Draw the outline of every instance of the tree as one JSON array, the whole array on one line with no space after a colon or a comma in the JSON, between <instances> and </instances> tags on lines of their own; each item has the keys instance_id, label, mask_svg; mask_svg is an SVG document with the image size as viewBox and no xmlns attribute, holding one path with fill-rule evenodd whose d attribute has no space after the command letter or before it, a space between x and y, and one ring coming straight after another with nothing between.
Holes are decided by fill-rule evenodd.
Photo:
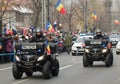
<instances>
[{"instance_id":1,"label":"tree","mask_svg":"<svg viewBox=\"0 0 120 84\"><path fill-rule=\"evenodd\" d=\"M41 13L42 9L42 5L41 0L31 0L31 4L32 4L31 8L34 12L32 20L34 26L37 27L41 25L41 15L42 17Z\"/></svg>"},{"instance_id":2,"label":"tree","mask_svg":"<svg viewBox=\"0 0 120 84\"><path fill-rule=\"evenodd\" d=\"M2 35L2 23L3 17L6 11L7 10L8 10L10 5L15 4L11 1L13 0L0 0L0 38Z\"/></svg>"},{"instance_id":3,"label":"tree","mask_svg":"<svg viewBox=\"0 0 120 84\"><path fill-rule=\"evenodd\" d=\"M72 0L71 0L71 4L68 4L68 5L64 3L64 5L66 9L66 11L67 11L65 15L61 15L61 19L63 23L68 23L67 24L66 28L67 26L68 28L68 30L71 31L73 30L75 23L73 22L74 14L74 13L77 8L76 2ZM65 25L66 24L64 24L64 25Z\"/></svg>"}]
</instances>

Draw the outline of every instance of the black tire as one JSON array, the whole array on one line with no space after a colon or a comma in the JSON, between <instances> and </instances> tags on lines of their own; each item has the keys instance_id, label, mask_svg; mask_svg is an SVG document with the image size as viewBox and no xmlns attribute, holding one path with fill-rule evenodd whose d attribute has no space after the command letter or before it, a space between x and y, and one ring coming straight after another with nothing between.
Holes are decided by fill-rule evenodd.
<instances>
[{"instance_id":1,"label":"black tire","mask_svg":"<svg viewBox=\"0 0 120 84\"><path fill-rule=\"evenodd\" d=\"M117 56L118 54L120 53L116 51Z\"/></svg>"},{"instance_id":2,"label":"black tire","mask_svg":"<svg viewBox=\"0 0 120 84\"><path fill-rule=\"evenodd\" d=\"M113 64L113 54L111 54L111 67Z\"/></svg>"},{"instance_id":3,"label":"black tire","mask_svg":"<svg viewBox=\"0 0 120 84\"><path fill-rule=\"evenodd\" d=\"M69 50L68 52L67 50L67 54L70 54Z\"/></svg>"},{"instance_id":4,"label":"black tire","mask_svg":"<svg viewBox=\"0 0 120 84\"><path fill-rule=\"evenodd\" d=\"M18 66L15 64L17 63L13 64L12 71L13 77L16 79L21 79L21 78L23 74L23 72L20 72Z\"/></svg>"},{"instance_id":5,"label":"black tire","mask_svg":"<svg viewBox=\"0 0 120 84\"><path fill-rule=\"evenodd\" d=\"M28 71L30 72L25 72L26 76L31 77L33 73L33 72Z\"/></svg>"},{"instance_id":6,"label":"black tire","mask_svg":"<svg viewBox=\"0 0 120 84\"><path fill-rule=\"evenodd\" d=\"M52 68L53 66L52 72L53 77L54 76L58 76L59 72L59 63L57 59L55 59L53 63L53 64Z\"/></svg>"},{"instance_id":7,"label":"black tire","mask_svg":"<svg viewBox=\"0 0 120 84\"><path fill-rule=\"evenodd\" d=\"M93 61L89 61L89 65L92 66L93 65Z\"/></svg>"},{"instance_id":8,"label":"black tire","mask_svg":"<svg viewBox=\"0 0 120 84\"><path fill-rule=\"evenodd\" d=\"M84 54L83 59L83 65L84 67L88 67L89 63L87 55Z\"/></svg>"},{"instance_id":9,"label":"black tire","mask_svg":"<svg viewBox=\"0 0 120 84\"><path fill-rule=\"evenodd\" d=\"M42 71L44 80L45 79L50 79L51 77L51 62L49 61L47 61L44 65Z\"/></svg>"},{"instance_id":10,"label":"black tire","mask_svg":"<svg viewBox=\"0 0 120 84\"><path fill-rule=\"evenodd\" d=\"M75 56L75 53L72 53L72 56Z\"/></svg>"},{"instance_id":11,"label":"black tire","mask_svg":"<svg viewBox=\"0 0 120 84\"><path fill-rule=\"evenodd\" d=\"M112 55L108 54L105 61L105 65L106 67L110 67L112 63L111 56Z\"/></svg>"}]
</instances>

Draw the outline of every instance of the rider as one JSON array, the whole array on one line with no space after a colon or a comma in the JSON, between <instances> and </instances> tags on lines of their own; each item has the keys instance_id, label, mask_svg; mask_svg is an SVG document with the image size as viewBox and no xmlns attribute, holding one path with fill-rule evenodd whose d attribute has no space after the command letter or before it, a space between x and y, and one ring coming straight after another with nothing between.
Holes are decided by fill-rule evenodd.
<instances>
[{"instance_id":1,"label":"rider","mask_svg":"<svg viewBox=\"0 0 120 84\"><path fill-rule=\"evenodd\" d=\"M38 29L37 28L35 36L33 36L30 40L30 42L45 42L46 38L43 34L42 30Z\"/></svg>"},{"instance_id":2,"label":"rider","mask_svg":"<svg viewBox=\"0 0 120 84\"><path fill-rule=\"evenodd\" d=\"M111 48L111 42L110 44L109 40L107 36L103 36L101 30L99 28L96 32L96 37L95 35L94 39L100 39L102 41L102 45L104 46L108 46L106 47Z\"/></svg>"},{"instance_id":3,"label":"rider","mask_svg":"<svg viewBox=\"0 0 120 84\"><path fill-rule=\"evenodd\" d=\"M102 37L102 33L100 29L96 30L96 37L95 35L94 39L102 39L103 35Z\"/></svg>"}]
</instances>

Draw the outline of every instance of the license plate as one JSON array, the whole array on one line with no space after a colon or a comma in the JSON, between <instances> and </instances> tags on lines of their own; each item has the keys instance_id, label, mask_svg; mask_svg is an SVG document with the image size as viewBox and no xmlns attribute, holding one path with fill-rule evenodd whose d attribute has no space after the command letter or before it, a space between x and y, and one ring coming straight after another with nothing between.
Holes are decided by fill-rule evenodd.
<instances>
[{"instance_id":1,"label":"license plate","mask_svg":"<svg viewBox=\"0 0 120 84\"><path fill-rule=\"evenodd\" d=\"M29 65L29 66L34 64L30 62L25 62L25 65Z\"/></svg>"},{"instance_id":2,"label":"license plate","mask_svg":"<svg viewBox=\"0 0 120 84\"><path fill-rule=\"evenodd\" d=\"M78 49L78 51L84 51L84 49Z\"/></svg>"},{"instance_id":3,"label":"license plate","mask_svg":"<svg viewBox=\"0 0 120 84\"><path fill-rule=\"evenodd\" d=\"M36 49L36 46L22 46L22 49Z\"/></svg>"},{"instance_id":4,"label":"license plate","mask_svg":"<svg viewBox=\"0 0 120 84\"><path fill-rule=\"evenodd\" d=\"M113 42L111 43L116 44L118 42Z\"/></svg>"}]
</instances>

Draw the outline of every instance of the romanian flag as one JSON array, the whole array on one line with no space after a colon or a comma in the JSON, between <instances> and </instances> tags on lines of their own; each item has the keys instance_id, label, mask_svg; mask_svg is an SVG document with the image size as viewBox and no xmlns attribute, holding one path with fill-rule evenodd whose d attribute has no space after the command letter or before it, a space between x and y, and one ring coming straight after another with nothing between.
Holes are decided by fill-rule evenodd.
<instances>
[{"instance_id":1,"label":"romanian flag","mask_svg":"<svg viewBox=\"0 0 120 84\"><path fill-rule=\"evenodd\" d=\"M58 0L58 1L55 6L58 11L62 14L65 14L66 12L65 8L64 7L61 3L61 0Z\"/></svg>"},{"instance_id":2,"label":"romanian flag","mask_svg":"<svg viewBox=\"0 0 120 84\"><path fill-rule=\"evenodd\" d=\"M95 10L93 14L92 12L92 18L95 20L97 20L97 15Z\"/></svg>"},{"instance_id":3,"label":"romanian flag","mask_svg":"<svg viewBox=\"0 0 120 84\"><path fill-rule=\"evenodd\" d=\"M47 55L51 55L51 51L48 40L45 41L46 49L45 47Z\"/></svg>"},{"instance_id":4,"label":"romanian flag","mask_svg":"<svg viewBox=\"0 0 120 84\"><path fill-rule=\"evenodd\" d=\"M53 27L50 23L49 21L46 25L46 30L48 30L48 32L54 32L55 31Z\"/></svg>"},{"instance_id":5,"label":"romanian flag","mask_svg":"<svg viewBox=\"0 0 120 84\"><path fill-rule=\"evenodd\" d=\"M9 33L11 35L13 35L13 31L12 28L10 28Z\"/></svg>"},{"instance_id":6,"label":"romanian flag","mask_svg":"<svg viewBox=\"0 0 120 84\"><path fill-rule=\"evenodd\" d=\"M49 44L48 43L46 50L47 51L47 55L51 55L51 52Z\"/></svg>"}]
</instances>

